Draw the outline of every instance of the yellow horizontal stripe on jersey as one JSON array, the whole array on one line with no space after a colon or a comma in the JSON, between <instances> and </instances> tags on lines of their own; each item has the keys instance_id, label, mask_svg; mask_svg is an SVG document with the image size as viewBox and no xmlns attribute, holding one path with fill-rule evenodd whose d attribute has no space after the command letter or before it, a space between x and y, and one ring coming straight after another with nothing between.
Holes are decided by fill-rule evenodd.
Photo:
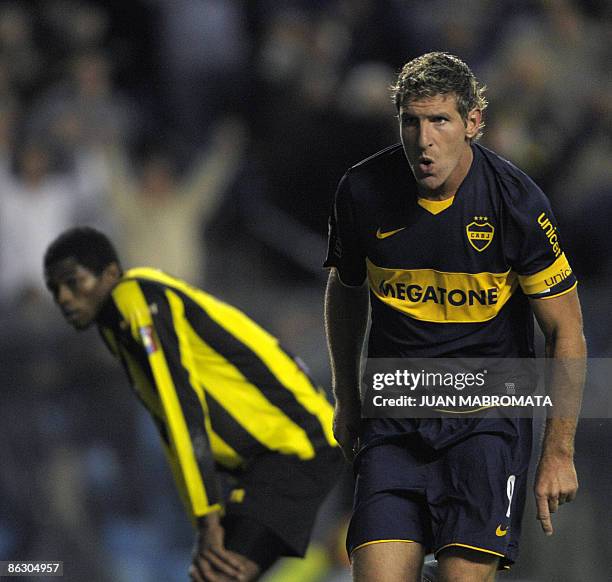
<instances>
[{"instance_id":1,"label":"yellow horizontal stripe on jersey","mask_svg":"<svg viewBox=\"0 0 612 582\"><path fill-rule=\"evenodd\" d=\"M378 299L390 307L418 320L439 323L458 323L481 322L493 319L503 307L518 287L517 274L510 270L503 273L475 273L445 272L432 269L394 269L379 267L366 258L369 285L372 292Z\"/></svg>"},{"instance_id":2,"label":"yellow horizontal stripe on jersey","mask_svg":"<svg viewBox=\"0 0 612 582\"><path fill-rule=\"evenodd\" d=\"M174 445L184 478L187 491L191 502L192 512L196 515L201 515L209 510L209 501L198 466L197 461L190 438L188 429L172 379L163 349L160 345L157 350L149 354L149 362L160 396L165 415L170 437ZM141 327L153 325L151 315L145 298L138 283L134 281L124 281L113 290L113 297L125 320L130 322L133 335L138 341L142 341L138 331Z\"/></svg>"},{"instance_id":3,"label":"yellow horizontal stripe on jersey","mask_svg":"<svg viewBox=\"0 0 612 582\"><path fill-rule=\"evenodd\" d=\"M565 253L562 253L550 266L536 273L529 275L519 275L519 282L525 294L530 295L538 294L544 292L560 283L572 274L572 270L566 257Z\"/></svg>"},{"instance_id":4,"label":"yellow horizontal stripe on jersey","mask_svg":"<svg viewBox=\"0 0 612 582\"><path fill-rule=\"evenodd\" d=\"M295 454L304 459L314 458L315 451L306 432L266 398L258 387L249 382L237 368L203 340L185 319L181 332L192 348L193 367L197 376L197 380L214 399L221 404L226 412L231 416L256 440L268 449L287 454Z\"/></svg>"}]
</instances>

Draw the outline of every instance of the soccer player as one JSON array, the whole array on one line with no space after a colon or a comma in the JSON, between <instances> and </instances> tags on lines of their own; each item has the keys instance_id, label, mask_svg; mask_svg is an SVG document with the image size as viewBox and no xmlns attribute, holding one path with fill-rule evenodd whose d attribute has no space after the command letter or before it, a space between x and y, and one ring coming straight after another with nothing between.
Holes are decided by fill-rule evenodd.
<instances>
[{"instance_id":1,"label":"soccer player","mask_svg":"<svg viewBox=\"0 0 612 582\"><path fill-rule=\"evenodd\" d=\"M304 556L317 511L336 478L341 455L332 433L332 408L321 389L314 386L300 362L283 350L276 339L235 308L181 281L153 268L137 268L123 271L114 246L103 233L83 226L66 231L50 244L43 259L46 283L67 322L79 331L96 323L109 350L121 361L135 392L152 417L158 429L182 499L198 531L189 575L196 581L254 580L281 556ZM220 470L233 475L233 489L224 494Z\"/></svg>"},{"instance_id":2,"label":"soccer player","mask_svg":"<svg viewBox=\"0 0 612 582\"><path fill-rule=\"evenodd\" d=\"M389 147L352 167L340 181L330 222L330 240L326 266L331 267L326 295L326 322L336 400L333 432L347 457L354 460L357 479L353 514L347 539L355 581L419 581L424 553L432 550L438 560L441 580L492 581L497 571L516 561L532 434L530 418L500 418L488 412L477 415L446 415L442 418L361 418L359 393L361 353L370 307L369 358L436 357L533 357L533 313L546 337L546 354L564 366L555 368L548 387L563 403L563 416L548 416L535 482L537 516L546 535L553 534L551 516L561 504L574 500L578 485L573 460L573 444L584 379L585 345L575 277L563 251L557 224L546 197L532 180L512 164L477 143L483 129L484 90L467 65L455 56L435 51L406 63L391 91L398 111L401 144Z\"/></svg>"}]
</instances>

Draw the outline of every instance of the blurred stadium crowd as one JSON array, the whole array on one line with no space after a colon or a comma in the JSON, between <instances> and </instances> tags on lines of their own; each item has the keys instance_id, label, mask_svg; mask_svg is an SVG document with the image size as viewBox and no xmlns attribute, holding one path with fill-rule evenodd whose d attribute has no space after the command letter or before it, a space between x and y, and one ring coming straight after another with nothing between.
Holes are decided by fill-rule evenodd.
<instances>
[{"instance_id":1,"label":"blurred stadium crowd","mask_svg":"<svg viewBox=\"0 0 612 582\"><path fill-rule=\"evenodd\" d=\"M316 379L327 386L329 375L322 323L326 221L335 186L347 167L397 140L393 107L386 89L403 62L433 49L459 54L489 88L484 143L528 172L551 198L564 234L566 250L578 275L590 356L610 357L612 265L609 222L612 217L612 3L593 0L433 0L427 3L398 0L295 0L286 2L214 0L44 0L0 2L0 320L1 324L0 559L64 559L67 580L166 582L185 579L191 536L157 446L157 438L93 330L77 336L63 324L46 295L41 274L41 259L47 243L70 224L85 223L102 228L116 239L126 266L154 265L202 286L244 309L308 362ZM579 501L557 517L558 533L551 541L540 538L534 524L525 534L522 563L506 578L539 581L605 580L611 539L596 528L605 492L612 491L610 422L589 420L578 431L578 468L583 478ZM308 574L277 575L279 580L329 581L347 579L337 541L350 490L349 474L321 520L318 563Z\"/></svg>"}]
</instances>

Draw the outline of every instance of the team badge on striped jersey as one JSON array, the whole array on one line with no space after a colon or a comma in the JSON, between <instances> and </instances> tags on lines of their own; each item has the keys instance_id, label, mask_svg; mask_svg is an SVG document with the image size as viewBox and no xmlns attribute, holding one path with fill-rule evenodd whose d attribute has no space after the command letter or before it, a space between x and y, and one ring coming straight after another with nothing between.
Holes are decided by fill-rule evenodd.
<instances>
[{"instance_id":1,"label":"team badge on striped jersey","mask_svg":"<svg viewBox=\"0 0 612 582\"><path fill-rule=\"evenodd\" d=\"M466 232L468 241L473 248L479 252L484 251L491 243L494 236L495 228L488 221L488 217L479 216L475 216L474 221L466 226Z\"/></svg>"},{"instance_id":2,"label":"team badge on striped jersey","mask_svg":"<svg viewBox=\"0 0 612 582\"><path fill-rule=\"evenodd\" d=\"M150 325L148 326L143 326L139 328L139 332L143 342L143 345L148 355L157 352L158 348L155 337L154 327Z\"/></svg>"}]
</instances>

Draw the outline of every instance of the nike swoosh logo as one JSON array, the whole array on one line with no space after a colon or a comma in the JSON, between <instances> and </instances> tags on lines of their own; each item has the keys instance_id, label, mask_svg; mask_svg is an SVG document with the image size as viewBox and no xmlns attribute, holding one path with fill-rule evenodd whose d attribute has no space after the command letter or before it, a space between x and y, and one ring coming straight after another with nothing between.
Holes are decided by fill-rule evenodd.
<instances>
[{"instance_id":1,"label":"nike swoosh logo","mask_svg":"<svg viewBox=\"0 0 612 582\"><path fill-rule=\"evenodd\" d=\"M403 227L401 228L385 232L381 232L381 230L379 227L376 233L376 237L379 239L384 239L389 237L405 229L407 227Z\"/></svg>"},{"instance_id":2,"label":"nike swoosh logo","mask_svg":"<svg viewBox=\"0 0 612 582\"><path fill-rule=\"evenodd\" d=\"M502 537L506 535L508 530L508 529L503 530L501 527L501 524L497 526L496 532L495 532L497 537Z\"/></svg>"}]
</instances>

